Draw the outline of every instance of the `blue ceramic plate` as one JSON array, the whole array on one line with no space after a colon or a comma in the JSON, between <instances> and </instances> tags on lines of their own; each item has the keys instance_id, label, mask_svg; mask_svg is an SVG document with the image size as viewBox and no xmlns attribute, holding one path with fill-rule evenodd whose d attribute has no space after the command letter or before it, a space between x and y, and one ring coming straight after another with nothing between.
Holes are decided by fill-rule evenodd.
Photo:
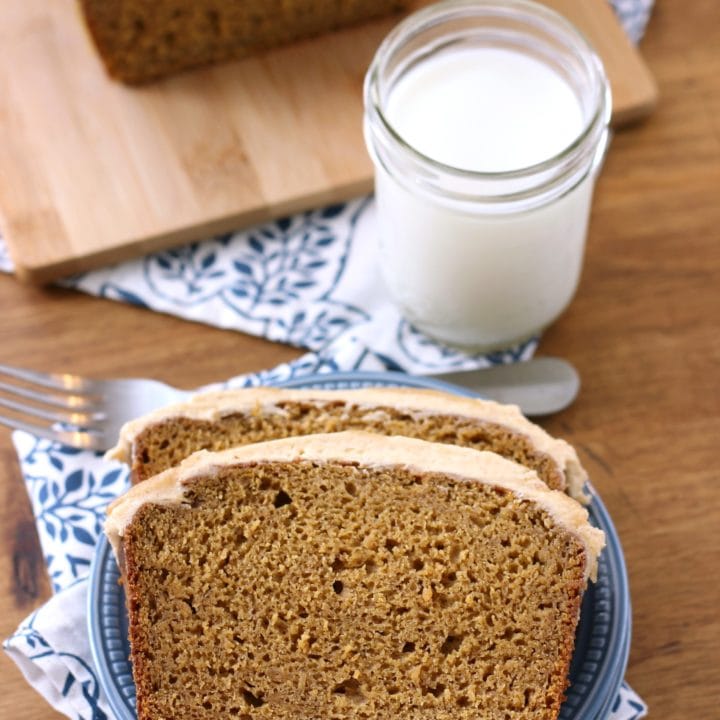
<instances>
[{"instance_id":1,"label":"blue ceramic plate","mask_svg":"<svg viewBox=\"0 0 720 720\"><path fill-rule=\"evenodd\" d=\"M605 532L608 544L601 556L597 583L590 585L584 596L570 675L571 684L560 714L561 720L605 720L616 697L624 676L629 651L631 616L627 577L622 551L616 531L604 506L594 490L589 487L593 498L589 509L591 522ZM103 536L97 547L91 570L88 604L88 619L91 646L100 681L117 720L135 720L135 692L129 655L128 632L124 593L119 583L119 572L110 546ZM376 386L397 386L439 389L466 396L473 395L467 390L426 378L410 377L400 373L365 373L355 372L311 376L286 382L283 387L323 389L343 389Z\"/></svg>"}]
</instances>

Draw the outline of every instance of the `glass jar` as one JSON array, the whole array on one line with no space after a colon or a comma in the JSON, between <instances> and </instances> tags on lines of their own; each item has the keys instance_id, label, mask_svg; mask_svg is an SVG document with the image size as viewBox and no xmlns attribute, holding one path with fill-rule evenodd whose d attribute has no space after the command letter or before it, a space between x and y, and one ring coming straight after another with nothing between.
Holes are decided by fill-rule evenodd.
<instances>
[{"instance_id":1,"label":"glass jar","mask_svg":"<svg viewBox=\"0 0 720 720\"><path fill-rule=\"evenodd\" d=\"M388 289L405 316L419 329L447 344L477 350L503 349L538 333L557 318L574 297L580 276L594 183L606 149L611 106L608 82L600 59L584 37L565 18L539 4L522 0L446 0L412 14L391 32L379 48L364 80L365 138L375 166L375 189L380 237L379 262Z\"/></svg>"}]
</instances>

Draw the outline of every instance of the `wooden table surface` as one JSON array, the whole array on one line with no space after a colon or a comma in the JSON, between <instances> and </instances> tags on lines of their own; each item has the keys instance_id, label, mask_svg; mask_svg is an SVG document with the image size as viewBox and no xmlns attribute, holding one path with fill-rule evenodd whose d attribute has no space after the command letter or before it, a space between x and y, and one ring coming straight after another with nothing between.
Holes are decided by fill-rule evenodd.
<instances>
[{"instance_id":1,"label":"wooden table surface","mask_svg":"<svg viewBox=\"0 0 720 720\"><path fill-rule=\"evenodd\" d=\"M642 48L660 86L661 102L651 120L616 135L597 190L582 283L572 307L543 338L540 352L568 357L580 371L584 387L574 406L544 423L548 430L574 442L619 530L628 563L634 614L633 640L627 679L650 705L652 718L720 718L720 446L720 4L715 0L660 0ZM60 289L33 289L3 275L0 280L0 362L47 370L65 370L97 376L148 375L188 387L295 358L299 351L240 334L218 330ZM0 428L0 636L5 637L50 593L30 508L8 432ZM0 718L43 720L59 717L25 682L12 662L0 653Z\"/></svg>"}]
</instances>

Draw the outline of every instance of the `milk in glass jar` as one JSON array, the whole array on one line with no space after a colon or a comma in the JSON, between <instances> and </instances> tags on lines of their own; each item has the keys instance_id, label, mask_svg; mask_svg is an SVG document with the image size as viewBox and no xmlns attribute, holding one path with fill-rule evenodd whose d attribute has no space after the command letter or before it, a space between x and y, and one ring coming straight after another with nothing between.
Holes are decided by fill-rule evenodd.
<instances>
[{"instance_id":1,"label":"milk in glass jar","mask_svg":"<svg viewBox=\"0 0 720 720\"><path fill-rule=\"evenodd\" d=\"M365 80L365 137L375 165L375 185L380 237L379 259L386 286L406 317L418 328L447 344L481 350L504 348L539 333L565 309L576 291L581 271L594 182L606 148L611 104L608 83L600 60L583 36L565 19L541 5L523 0L447 0L411 15L390 34L378 50Z\"/></svg>"}]
</instances>

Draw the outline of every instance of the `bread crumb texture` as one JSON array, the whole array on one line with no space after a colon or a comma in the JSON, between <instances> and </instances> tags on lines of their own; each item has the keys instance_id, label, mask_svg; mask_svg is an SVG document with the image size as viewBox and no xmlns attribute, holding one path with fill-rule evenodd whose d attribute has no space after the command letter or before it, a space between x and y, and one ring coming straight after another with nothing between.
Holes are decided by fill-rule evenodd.
<instances>
[{"instance_id":1,"label":"bread crumb texture","mask_svg":"<svg viewBox=\"0 0 720 720\"><path fill-rule=\"evenodd\" d=\"M290 401L278 403L274 412L234 413L213 421L177 416L149 425L140 432L133 442L132 459L133 482L139 482L177 464L197 450L218 451L241 445L294 436L354 430L409 437L493 452L536 471L539 476L550 488L564 490L566 486L565 478L553 458L535 448L530 438L503 425L463 416L435 414L419 414L390 407L363 407L340 401L320 404Z\"/></svg>"},{"instance_id":2,"label":"bread crumb texture","mask_svg":"<svg viewBox=\"0 0 720 720\"><path fill-rule=\"evenodd\" d=\"M135 515L123 536L123 560L139 720L238 718L242 720L380 718L543 720L557 717L563 696L584 583L585 552L582 543L538 506L496 487L436 473L300 461L218 467L189 482L184 505L144 505Z\"/></svg>"}]
</instances>

